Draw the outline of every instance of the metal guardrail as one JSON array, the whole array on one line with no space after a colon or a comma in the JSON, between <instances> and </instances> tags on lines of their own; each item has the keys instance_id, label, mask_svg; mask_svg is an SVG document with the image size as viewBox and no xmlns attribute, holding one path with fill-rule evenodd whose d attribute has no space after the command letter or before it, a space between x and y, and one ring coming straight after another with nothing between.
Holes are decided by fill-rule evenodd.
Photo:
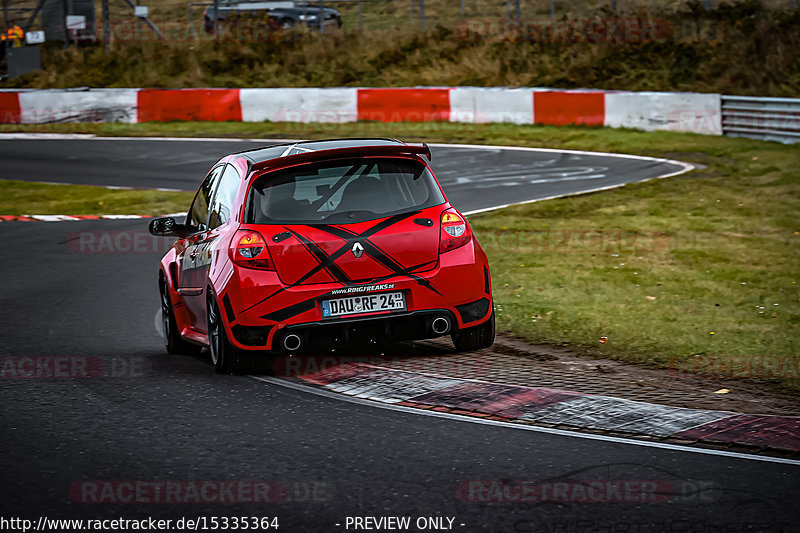
<instances>
[{"instance_id":1,"label":"metal guardrail","mask_svg":"<svg viewBox=\"0 0 800 533\"><path fill-rule=\"evenodd\" d=\"M789 98L753 97L721 95L722 127L724 135L776 141L787 143L800 143L800 99Z\"/></svg>"}]
</instances>

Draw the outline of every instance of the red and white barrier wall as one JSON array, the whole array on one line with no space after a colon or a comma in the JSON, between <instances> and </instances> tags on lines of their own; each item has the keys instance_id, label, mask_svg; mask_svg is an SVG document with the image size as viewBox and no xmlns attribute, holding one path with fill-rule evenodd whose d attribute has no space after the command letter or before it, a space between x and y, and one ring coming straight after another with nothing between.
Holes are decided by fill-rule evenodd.
<instances>
[{"instance_id":1,"label":"red and white barrier wall","mask_svg":"<svg viewBox=\"0 0 800 533\"><path fill-rule=\"evenodd\" d=\"M419 88L275 88L253 89L184 89L178 90L144 89L37 90L0 91L0 123L35 124L69 122L215 121L341 123L361 120L387 122L422 122L503 123L559 125L576 124L633 128L647 131L662 130L722 135L720 94L638 92L525 88L423 87Z\"/></svg>"}]
</instances>

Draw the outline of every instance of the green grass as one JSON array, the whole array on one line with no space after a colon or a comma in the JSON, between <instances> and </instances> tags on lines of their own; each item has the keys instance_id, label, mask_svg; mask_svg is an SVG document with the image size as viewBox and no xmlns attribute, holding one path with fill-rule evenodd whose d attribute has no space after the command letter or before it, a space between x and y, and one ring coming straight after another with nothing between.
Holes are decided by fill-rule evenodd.
<instances>
[{"instance_id":1,"label":"green grass","mask_svg":"<svg viewBox=\"0 0 800 533\"><path fill-rule=\"evenodd\" d=\"M685 176L627 186L612 191L515 207L471 219L492 261L499 322L503 327L532 341L577 345L589 352L660 366L705 368L708 364L723 369L732 361L764 357L769 365L791 362L787 376L796 379L800 350L800 221L796 218L800 208L800 177L797 172L798 155L785 150L743 145L740 154L714 155L708 168Z\"/></svg>"},{"instance_id":2,"label":"green grass","mask_svg":"<svg viewBox=\"0 0 800 533\"><path fill-rule=\"evenodd\" d=\"M178 192L143 190L120 190L89 186L43 183L0 179L0 215L30 215L63 214L69 215L130 214L155 215L187 211L193 197L192 192Z\"/></svg>"},{"instance_id":3,"label":"green grass","mask_svg":"<svg viewBox=\"0 0 800 533\"><path fill-rule=\"evenodd\" d=\"M351 136L388 136L410 141L485 143L630 153L672 158L699 164L705 167L677 177L631 185L608 191L518 206L471 217L471 223L490 256L499 328L532 341L568 345L581 352L659 367L676 367L769 377L783 376L782 383L798 390L800 355L800 151L797 146L743 139L662 132L649 133L602 128L496 125L363 123L339 125L209 123L129 124L86 125L85 131L105 135L141 135L312 138ZM189 202L189 194L179 203L139 212L183 211ZM81 213L103 212L94 197L83 205L75 198ZM140 195L140 191L110 191L82 188L94 195ZM3 208L21 211L15 198ZM68 124L47 131L69 131ZM114 212L132 212L129 202L125 207ZM14 127L18 130L38 131L36 127ZM743 361L752 366L741 372ZM174 196L158 192L165 200Z\"/></svg>"},{"instance_id":4,"label":"green grass","mask_svg":"<svg viewBox=\"0 0 800 533\"><path fill-rule=\"evenodd\" d=\"M772 11L755 0L719 4L714 10L704 11L698 2L641 13L632 9L633 2L625 2L627 13L620 15L626 24L646 20L656 31L620 33L618 20L597 2L565 15L557 31L541 37L534 22L550 24L545 3L525 6L526 24L518 31L504 22L504 2L481 2L482 7L462 21L457 2L431 1L426 10L431 19L423 32L409 16L408 5L395 2L370 2L371 30L356 31L353 21L354 2L344 7L345 29L328 34L243 32L215 42L206 35L197 40L188 31L186 6L173 5L165 17L179 22L162 25L168 40L153 42L148 31L145 40L132 39L134 23L127 7L127 29L113 38L108 56L102 46L68 48L50 45L43 47L43 70L0 83L0 87L62 88L67 87L276 87L512 86L714 92L768 96L796 96L800 90L800 11ZM610 33L586 34L587 21L596 21ZM154 17L159 18L164 8L153 8ZM577 37L566 28L579 26ZM479 6L476 2L468 2L471 11Z\"/></svg>"}]
</instances>

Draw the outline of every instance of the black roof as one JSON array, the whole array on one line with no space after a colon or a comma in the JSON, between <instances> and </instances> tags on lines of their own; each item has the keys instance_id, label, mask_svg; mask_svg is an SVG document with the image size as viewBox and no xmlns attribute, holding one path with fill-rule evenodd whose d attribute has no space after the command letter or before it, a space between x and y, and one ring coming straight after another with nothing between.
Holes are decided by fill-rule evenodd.
<instances>
[{"instance_id":1,"label":"black roof","mask_svg":"<svg viewBox=\"0 0 800 533\"><path fill-rule=\"evenodd\" d=\"M349 139L336 139L304 141L285 143L244 151L236 154L249 160L252 164L259 163L280 157L302 153L324 150L373 146L404 145L405 143L394 139L374 138L365 138L357 139L351 138Z\"/></svg>"}]
</instances>

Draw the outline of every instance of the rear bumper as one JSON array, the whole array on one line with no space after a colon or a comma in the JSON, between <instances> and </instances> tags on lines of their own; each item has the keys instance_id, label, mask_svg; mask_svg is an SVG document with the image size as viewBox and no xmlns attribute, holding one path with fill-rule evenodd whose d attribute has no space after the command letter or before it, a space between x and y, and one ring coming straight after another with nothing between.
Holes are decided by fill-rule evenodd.
<instances>
[{"instance_id":1,"label":"rear bumper","mask_svg":"<svg viewBox=\"0 0 800 533\"><path fill-rule=\"evenodd\" d=\"M334 283L287 286L281 283L276 272L237 268L221 292L224 320L231 342L240 349L282 351L286 335L297 335L305 348L324 349L346 344L425 339L447 334L455 330L477 325L488 319L492 309L491 283L488 265L482 250L474 242L442 255L436 269L411 276L397 276L372 284L354 286L352 295L402 291L406 299L406 310L383 314L350 316L346 318L323 318L320 301L351 294L331 294L344 288L341 284ZM448 331L437 333L432 327L432 321L443 316L449 323Z\"/></svg>"},{"instance_id":2,"label":"rear bumper","mask_svg":"<svg viewBox=\"0 0 800 533\"><path fill-rule=\"evenodd\" d=\"M417 340L436 337L447 334L455 321L454 315L449 310L427 310L398 313L386 316L369 316L331 321L324 321L291 325L286 327L273 337L270 349L274 351L288 351L283 344L288 335L297 335L301 347L298 351L326 350L334 347L358 344L375 344L381 342L395 342L407 340ZM434 331L432 325L435 319L447 319L448 330L438 333Z\"/></svg>"}]
</instances>

